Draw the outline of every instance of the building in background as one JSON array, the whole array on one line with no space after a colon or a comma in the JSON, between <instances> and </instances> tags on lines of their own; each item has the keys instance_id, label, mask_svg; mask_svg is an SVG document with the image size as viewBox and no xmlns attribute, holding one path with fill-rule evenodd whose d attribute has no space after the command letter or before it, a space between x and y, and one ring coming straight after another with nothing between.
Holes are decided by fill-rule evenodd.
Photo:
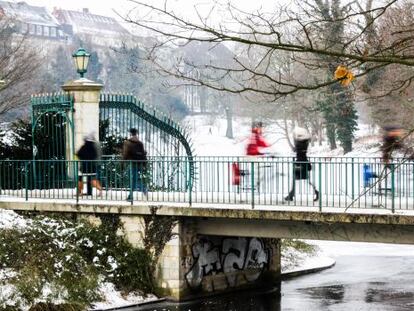
<instances>
[{"instance_id":1,"label":"building in background","mask_svg":"<svg viewBox=\"0 0 414 311\"><path fill-rule=\"evenodd\" d=\"M71 36L78 36L80 39L99 46L120 46L122 43L130 40L131 34L117 22L114 18L93 14L86 7L81 11L74 11L55 8L52 14L63 28L64 32Z\"/></svg>"},{"instance_id":2,"label":"building in background","mask_svg":"<svg viewBox=\"0 0 414 311\"><path fill-rule=\"evenodd\" d=\"M32 6L24 2L14 2L0 1L0 14L7 17L15 20L17 29L19 33L33 37L45 39L60 40L66 41L70 39L67 34L63 32L62 28L58 21L50 14L45 7Z\"/></svg>"}]
</instances>

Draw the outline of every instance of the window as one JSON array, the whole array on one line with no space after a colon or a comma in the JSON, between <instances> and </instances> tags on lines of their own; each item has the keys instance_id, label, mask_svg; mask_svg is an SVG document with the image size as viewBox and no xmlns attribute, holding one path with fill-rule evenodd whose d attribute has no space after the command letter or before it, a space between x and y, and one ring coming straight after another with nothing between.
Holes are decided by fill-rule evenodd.
<instances>
[{"instance_id":1,"label":"window","mask_svg":"<svg viewBox=\"0 0 414 311\"><path fill-rule=\"evenodd\" d=\"M21 32L24 34L28 32L28 24L26 23L22 23L21 26Z\"/></svg>"},{"instance_id":2,"label":"window","mask_svg":"<svg viewBox=\"0 0 414 311\"><path fill-rule=\"evenodd\" d=\"M29 26L29 33L31 34L35 34L35 25L31 24Z\"/></svg>"},{"instance_id":3,"label":"window","mask_svg":"<svg viewBox=\"0 0 414 311\"><path fill-rule=\"evenodd\" d=\"M43 32L44 36L49 36L49 27L45 26L44 25Z\"/></svg>"},{"instance_id":4,"label":"window","mask_svg":"<svg viewBox=\"0 0 414 311\"><path fill-rule=\"evenodd\" d=\"M36 25L36 35L42 35L42 26L40 25Z\"/></svg>"},{"instance_id":5,"label":"window","mask_svg":"<svg viewBox=\"0 0 414 311\"><path fill-rule=\"evenodd\" d=\"M55 27L51 27L50 31L50 35L53 37L56 37L56 28Z\"/></svg>"}]
</instances>

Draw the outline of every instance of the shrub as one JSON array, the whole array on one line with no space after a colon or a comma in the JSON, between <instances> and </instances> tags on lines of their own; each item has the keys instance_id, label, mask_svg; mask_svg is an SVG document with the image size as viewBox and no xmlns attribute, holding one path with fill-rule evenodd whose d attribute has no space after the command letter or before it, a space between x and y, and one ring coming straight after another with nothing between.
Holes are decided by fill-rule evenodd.
<instances>
[{"instance_id":1,"label":"shrub","mask_svg":"<svg viewBox=\"0 0 414 311\"><path fill-rule=\"evenodd\" d=\"M12 229L0 230L0 260L2 271L14 271L8 279L8 284L14 287L18 297L13 299L21 304L16 307L27 306L32 306L32 310L41 310L35 308L41 300L50 310L80 310L85 308L93 302L100 299L98 288L101 281L113 282L117 288L126 292L136 290L147 292L152 291L153 287L150 265L150 257L145 250L133 248L123 237L116 234L120 221L109 221L104 219L101 227L95 227L86 222L78 223L61 218L54 219L42 216L38 216L32 220L31 225L22 230ZM0 294L0 308L7 308L7 303L1 301ZM57 301L67 305L53 305ZM69 306L75 309L67 309Z\"/></svg>"}]
</instances>

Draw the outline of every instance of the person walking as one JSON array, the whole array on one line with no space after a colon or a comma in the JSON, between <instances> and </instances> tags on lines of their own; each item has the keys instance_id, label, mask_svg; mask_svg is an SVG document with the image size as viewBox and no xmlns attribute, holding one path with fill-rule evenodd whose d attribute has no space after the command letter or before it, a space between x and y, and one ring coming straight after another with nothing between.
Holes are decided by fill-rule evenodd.
<instances>
[{"instance_id":1,"label":"person walking","mask_svg":"<svg viewBox=\"0 0 414 311\"><path fill-rule=\"evenodd\" d=\"M270 145L271 144L267 143L263 136L263 127L262 122L258 122L254 124L253 124L250 137L246 149L246 155L251 156L259 156L264 155L264 154L261 149L269 147Z\"/></svg>"},{"instance_id":2,"label":"person walking","mask_svg":"<svg viewBox=\"0 0 414 311\"><path fill-rule=\"evenodd\" d=\"M309 172L311 171L312 167L307 157L307 151L309 144L310 138L311 138L309 133L305 128L296 127L293 133L296 156L296 160L293 164L293 176L292 187L288 195L285 199L287 201L293 201L295 193L296 180L307 180L310 185L311 185L315 195L314 200L316 202L319 198L319 192L309 179Z\"/></svg>"},{"instance_id":3,"label":"person walking","mask_svg":"<svg viewBox=\"0 0 414 311\"><path fill-rule=\"evenodd\" d=\"M267 148L271 146L265 139L263 136L263 126L262 122L253 123L248 143L246 147L246 155L250 157L254 157L253 160L254 161L253 170L255 172L249 172L254 174L254 184L250 186L253 187L256 191L260 192L261 176L262 172L264 168L268 167L267 161L261 157L265 155L262 149Z\"/></svg>"},{"instance_id":4,"label":"person walking","mask_svg":"<svg viewBox=\"0 0 414 311\"><path fill-rule=\"evenodd\" d=\"M405 134L402 128L397 126L387 126L383 128L383 142L381 146L382 158L385 168L389 168L389 164L392 159L392 154L394 150L404 150L403 139Z\"/></svg>"},{"instance_id":5,"label":"person walking","mask_svg":"<svg viewBox=\"0 0 414 311\"><path fill-rule=\"evenodd\" d=\"M138 190L143 192L143 193L147 198L147 189L145 184L144 177L145 172L147 163L147 153L142 142L138 139L138 130L132 127L129 132L130 132L130 138L125 141L123 145L123 153L122 155L124 160L131 161L132 187L132 191ZM131 193L128 196L127 200L132 200Z\"/></svg>"},{"instance_id":6,"label":"person walking","mask_svg":"<svg viewBox=\"0 0 414 311\"><path fill-rule=\"evenodd\" d=\"M99 146L95 139L94 133L90 133L84 137L84 143L77 152L76 155L80 161L80 171L81 173L78 179L78 192L81 196L83 193L83 177L86 176L87 180L87 195L92 195L92 186L95 186L98 191L99 189L99 195L102 196L102 188L97 176L98 166L97 160L99 160L100 153Z\"/></svg>"}]
</instances>

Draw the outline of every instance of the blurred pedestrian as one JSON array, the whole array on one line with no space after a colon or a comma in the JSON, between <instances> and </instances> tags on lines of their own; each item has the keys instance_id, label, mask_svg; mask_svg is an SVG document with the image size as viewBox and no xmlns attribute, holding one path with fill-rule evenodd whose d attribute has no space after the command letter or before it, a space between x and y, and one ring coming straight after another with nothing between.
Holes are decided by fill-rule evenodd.
<instances>
[{"instance_id":1,"label":"blurred pedestrian","mask_svg":"<svg viewBox=\"0 0 414 311\"><path fill-rule=\"evenodd\" d=\"M310 171L312 170L312 166L307 157L307 152L311 136L307 130L300 127L296 127L293 132L294 144L294 149L296 153L296 159L293 165L293 176L292 187L289 193L285 198L286 201L293 201L295 193L296 180L307 180L311 186L314 192L314 201L317 201L319 198L319 192L309 179Z\"/></svg>"},{"instance_id":2,"label":"blurred pedestrian","mask_svg":"<svg viewBox=\"0 0 414 311\"><path fill-rule=\"evenodd\" d=\"M145 180L144 181L147 162L147 153L142 142L138 139L138 130L132 127L129 132L130 132L130 138L125 141L123 145L123 159L126 160L131 161L132 187L132 191L138 190L143 192L147 198L147 190ZM132 200L131 194L129 194L127 200Z\"/></svg>"},{"instance_id":3,"label":"blurred pedestrian","mask_svg":"<svg viewBox=\"0 0 414 311\"><path fill-rule=\"evenodd\" d=\"M251 134L248 144L246 148L246 155L251 156L257 156L264 155L263 151L262 153L262 148L265 148L270 146L270 144L264 139L263 134L263 126L262 122L257 122L252 125Z\"/></svg>"},{"instance_id":4,"label":"blurred pedestrian","mask_svg":"<svg viewBox=\"0 0 414 311\"><path fill-rule=\"evenodd\" d=\"M84 143L77 152L76 155L80 161L80 175L78 179L78 193L83 194L83 177L86 176L87 182L87 195L92 195L92 188L94 185L98 191L99 189L99 195L102 196L102 188L97 175L98 167L98 161L101 153L99 145L96 141L94 133L90 133L84 137Z\"/></svg>"}]
</instances>

